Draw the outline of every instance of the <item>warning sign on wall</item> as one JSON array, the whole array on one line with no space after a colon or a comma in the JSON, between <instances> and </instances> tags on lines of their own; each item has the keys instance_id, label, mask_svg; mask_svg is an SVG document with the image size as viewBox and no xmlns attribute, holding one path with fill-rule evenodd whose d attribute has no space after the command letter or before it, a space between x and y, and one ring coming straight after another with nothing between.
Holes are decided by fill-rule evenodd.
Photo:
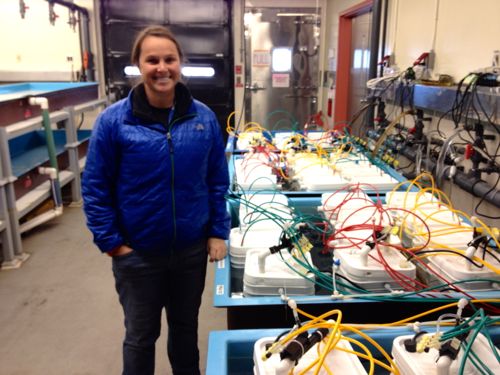
<instances>
[{"instance_id":1,"label":"warning sign on wall","mask_svg":"<svg viewBox=\"0 0 500 375\"><path fill-rule=\"evenodd\" d=\"M261 67L269 66L271 61L271 57L270 52L269 50L255 50L253 51L252 60L252 65L255 66L263 66Z\"/></svg>"},{"instance_id":2,"label":"warning sign on wall","mask_svg":"<svg viewBox=\"0 0 500 375\"><path fill-rule=\"evenodd\" d=\"M281 73L275 73L273 74L272 75L272 87L281 87L288 88L290 85L290 76L289 74Z\"/></svg>"}]
</instances>

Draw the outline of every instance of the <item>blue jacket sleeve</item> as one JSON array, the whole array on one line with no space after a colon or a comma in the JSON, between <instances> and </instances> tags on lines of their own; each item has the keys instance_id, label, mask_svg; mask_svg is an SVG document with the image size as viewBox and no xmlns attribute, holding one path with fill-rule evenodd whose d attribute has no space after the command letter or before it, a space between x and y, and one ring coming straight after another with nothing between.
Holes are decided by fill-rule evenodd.
<instances>
[{"instance_id":1,"label":"blue jacket sleeve","mask_svg":"<svg viewBox=\"0 0 500 375\"><path fill-rule=\"evenodd\" d=\"M208 233L209 237L214 237L224 239L228 239L230 230L230 217L227 211L225 197L229 187L229 182L228 167L225 155L225 147L223 143L223 139L220 127L214 115L213 121L214 135L213 145L209 157L209 163L207 183L208 183L210 199L210 225Z\"/></svg>"},{"instance_id":2,"label":"blue jacket sleeve","mask_svg":"<svg viewBox=\"0 0 500 375\"><path fill-rule=\"evenodd\" d=\"M119 165L118 146L115 135L115 126L105 110L97 119L93 129L88 149L86 163L82 179L82 191L85 213L89 230L93 233L94 242L102 252L110 251L124 242L119 230L116 206L116 178Z\"/></svg>"}]
</instances>

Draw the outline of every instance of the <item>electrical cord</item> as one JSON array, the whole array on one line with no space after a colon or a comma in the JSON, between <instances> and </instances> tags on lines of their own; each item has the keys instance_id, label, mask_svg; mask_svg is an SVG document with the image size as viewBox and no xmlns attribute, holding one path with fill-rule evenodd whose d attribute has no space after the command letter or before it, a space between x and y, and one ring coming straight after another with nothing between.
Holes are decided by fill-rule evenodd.
<instances>
[{"instance_id":1,"label":"electrical cord","mask_svg":"<svg viewBox=\"0 0 500 375\"><path fill-rule=\"evenodd\" d=\"M479 207L485 200L487 196L491 193L496 190L496 185L497 187L500 181L500 173L495 183L491 188L491 189L486 192L481 198L474 208L474 212L478 215L492 220L499 220L500 216L493 216L482 213L479 212ZM474 183L472 187L472 192L474 189L474 185L481 181L479 180Z\"/></svg>"}]
</instances>

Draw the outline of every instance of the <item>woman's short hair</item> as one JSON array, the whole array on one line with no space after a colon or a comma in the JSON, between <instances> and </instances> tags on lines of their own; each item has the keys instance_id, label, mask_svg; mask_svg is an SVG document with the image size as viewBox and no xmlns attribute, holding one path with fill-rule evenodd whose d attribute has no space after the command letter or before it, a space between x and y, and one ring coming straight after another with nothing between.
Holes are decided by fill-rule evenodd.
<instances>
[{"instance_id":1,"label":"woman's short hair","mask_svg":"<svg viewBox=\"0 0 500 375\"><path fill-rule=\"evenodd\" d=\"M153 36L162 38L166 38L174 43L177 49L181 62L183 61L184 57L182 50L179 43L172 32L168 28L164 26L157 25L153 25L145 28L137 35L135 40L133 46L131 54L131 60L132 64L139 65L139 60L141 52L141 47L143 42L145 38L149 36Z\"/></svg>"}]
</instances>

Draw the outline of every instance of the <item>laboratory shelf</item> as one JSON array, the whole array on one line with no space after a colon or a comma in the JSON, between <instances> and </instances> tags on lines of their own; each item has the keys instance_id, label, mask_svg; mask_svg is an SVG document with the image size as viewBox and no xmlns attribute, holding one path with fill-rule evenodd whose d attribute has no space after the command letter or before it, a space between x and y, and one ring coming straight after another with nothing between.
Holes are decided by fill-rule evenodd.
<instances>
[{"instance_id":1,"label":"laboratory shelf","mask_svg":"<svg viewBox=\"0 0 500 375\"><path fill-rule=\"evenodd\" d=\"M0 222L4 223L0 228L2 239L2 255L0 262L2 268L15 268L28 257L22 250L21 233L30 229L60 214L57 209L38 215L27 215L58 191L55 186L70 185L71 203L75 205L81 205L81 187L80 174L83 168L91 130L79 130L75 118L86 112L107 106L107 98L98 98L98 84L94 82L26 82L16 84L0 85ZM54 140L58 175L54 186L47 175L40 173L39 167L50 167L46 133L43 129L44 120L41 114L41 106L29 104L29 98L34 96L43 97L48 100L48 118Z\"/></svg>"},{"instance_id":2,"label":"laboratory shelf","mask_svg":"<svg viewBox=\"0 0 500 375\"><path fill-rule=\"evenodd\" d=\"M16 199L20 199L24 195L49 179L46 175L40 175L37 171L37 167L42 166L49 166L49 158L47 150L45 132L41 130L36 130L9 140L10 157L12 166L12 173L17 179L14 184L15 187ZM67 144L66 133L64 130L53 130L53 134L58 164L59 169L63 171L69 168L69 163L66 145ZM76 135L78 144L77 150L80 158L85 155L91 133L91 130L78 130Z\"/></svg>"}]
</instances>

